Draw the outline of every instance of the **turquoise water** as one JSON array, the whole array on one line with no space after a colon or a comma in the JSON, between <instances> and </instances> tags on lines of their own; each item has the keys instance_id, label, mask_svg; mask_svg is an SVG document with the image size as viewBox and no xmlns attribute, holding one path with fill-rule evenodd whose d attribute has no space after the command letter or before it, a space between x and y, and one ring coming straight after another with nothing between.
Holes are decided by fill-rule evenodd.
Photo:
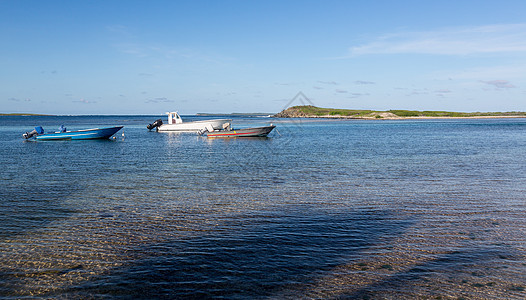
<instances>
[{"instance_id":1,"label":"turquoise water","mask_svg":"<svg viewBox=\"0 0 526 300\"><path fill-rule=\"evenodd\" d=\"M234 126L243 127L276 124L278 129L265 139L210 140L196 135L148 132L144 126L157 118L149 116L73 116L69 117L0 117L0 298L12 299L27 298L226 298L317 299L448 298L521 299L526 297L526 119L364 121L360 120L313 120L234 117ZM111 125L126 126L113 140L33 142L24 141L20 135L38 124L51 131L62 124L74 129Z\"/></svg>"}]
</instances>

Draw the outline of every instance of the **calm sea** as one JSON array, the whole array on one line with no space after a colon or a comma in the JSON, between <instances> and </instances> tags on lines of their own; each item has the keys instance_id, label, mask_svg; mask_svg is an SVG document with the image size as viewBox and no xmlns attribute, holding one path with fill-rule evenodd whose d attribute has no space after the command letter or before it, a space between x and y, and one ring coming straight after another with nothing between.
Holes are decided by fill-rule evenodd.
<instances>
[{"instance_id":1,"label":"calm sea","mask_svg":"<svg viewBox=\"0 0 526 300\"><path fill-rule=\"evenodd\" d=\"M268 139L211 140L192 134L148 132L145 126L158 118L154 116L63 116L55 117L0 117L0 299L68 298L72 299L201 298L252 299L383 299L387 298L480 299L526 299L526 119L364 121L360 120L313 120L234 117L234 126L243 127L273 123L278 126ZM126 127L111 140L87 141L24 141L21 134L39 124L51 132L63 124L71 130L122 124Z\"/></svg>"}]
</instances>

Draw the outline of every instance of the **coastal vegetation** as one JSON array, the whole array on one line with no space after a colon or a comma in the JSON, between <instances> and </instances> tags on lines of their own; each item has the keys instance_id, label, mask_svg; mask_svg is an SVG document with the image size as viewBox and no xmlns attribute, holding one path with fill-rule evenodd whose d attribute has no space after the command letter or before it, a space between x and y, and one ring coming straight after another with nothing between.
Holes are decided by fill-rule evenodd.
<instances>
[{"instance_id":1,"label":"coastal vegetation","mask_svg":"<svg viewBox=\"0 0 526 300\"><path fill-rule=\"evenodd\" d=\"M345 118L368 119L386 119L409 118L455 118L478 117L526 117L526 112L460 112L438 111L395 110L382 111L366 110L340 109L328 108L322 108L310 105L306 105L302 106L293 106L275 115L275 117L290 118L302 117L311 118Z\"/></svg>"},{"instance_id":2,"label":"coastal vegetation","mask_svg":"<svg viewBox=\"0 0 526 300\"><path fill-rule=\"evenodd\" d=\"M506 116L526 116L526 112L460 112L438 111L422 111L400 110L390 110L390 112L400 117L488 117L495 116L493 117Z\"/></svg>"}]
</instances>

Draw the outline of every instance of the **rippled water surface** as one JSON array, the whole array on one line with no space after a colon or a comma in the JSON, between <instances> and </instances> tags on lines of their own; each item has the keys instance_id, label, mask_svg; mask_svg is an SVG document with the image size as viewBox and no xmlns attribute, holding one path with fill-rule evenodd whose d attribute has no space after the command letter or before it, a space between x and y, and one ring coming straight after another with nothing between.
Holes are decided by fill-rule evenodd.
<instances>
[{"instance_id":1,"label":"rippled water surface","mask_svg":"<svg viewBox=\"0 0 526 300\"><path fill-rule=\"evenodd\" d=\"M274 123L278 129L267 139L210 140L196 135L148 132L144 126L157 118L144 116L74 116L68 117L0 117L0 298L180 298L361 299L408 298L521 299L526 297L526 119L367 121L277 119L234 117L234 125L241 127ZM114 140L25 142L20 135L38 124L51 131L61 124L73 129L124 124L124 136L119 132Z\"/></svg>"}]
</instances>

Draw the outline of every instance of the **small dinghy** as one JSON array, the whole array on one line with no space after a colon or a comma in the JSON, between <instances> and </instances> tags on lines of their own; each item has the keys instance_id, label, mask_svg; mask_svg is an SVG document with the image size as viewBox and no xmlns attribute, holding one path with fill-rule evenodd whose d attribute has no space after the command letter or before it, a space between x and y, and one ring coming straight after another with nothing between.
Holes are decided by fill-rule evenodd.
<instances>
[{"instance_id":1,"label":"small dinghy","mask_svg":"<svg viewBox=\"0 0 526 300\"><path fill-rule=\"evenodd\" d=\"M223 130L214 130L211 128L207 128L199 134L205 135L209 138L226 138L249 137L265 137L277 126L273 125L260 127L237 129L230 128L230 124L227 125L229 126L225 126Z\"/></svg>"},{"instance_id":2,"label":"small dinghy","mask_svg":"<svg viewBox=\"0 0 526 300\"><path fill-rule=\"evenodd\" d=\"M24 133L23 136L25 139L29 139L33 137L37 140L74 140L97 139L107 139L109 138L123 128L123 126L119 126L102 128L85 129L83 130L67 131L65 127L61 126L58 132L45 133L41 126L37 126L33 131Z\"/></svg>"}]
</instances>

